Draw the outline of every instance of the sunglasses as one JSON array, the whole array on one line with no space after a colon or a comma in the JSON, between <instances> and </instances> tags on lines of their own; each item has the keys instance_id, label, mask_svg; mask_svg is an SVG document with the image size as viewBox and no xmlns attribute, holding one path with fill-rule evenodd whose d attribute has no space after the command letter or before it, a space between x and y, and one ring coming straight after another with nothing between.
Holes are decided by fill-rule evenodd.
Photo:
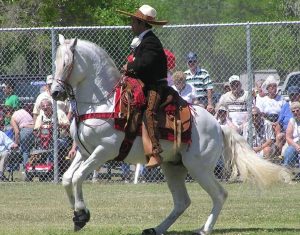
<instances>
[{"instance_id":1,"label":"sunglasses","mask_svg":"<svg viewBox=\"0 0 300 235\"><path fill-rule=\"evenodd\" d=\"M196 60L189 60L188 62L189 64L196 63L198 61Z\"/></svg>"},{"instance_id":2,"label":"sunglasses","mask_svg":"<svg viewBox=\"0 0 300 235\"><path fill-rule=\"evenodd\" d=\"M296 113L300 111L300 109L296 109L291 111L292 113Z\"/></svg>"}]
</instances>

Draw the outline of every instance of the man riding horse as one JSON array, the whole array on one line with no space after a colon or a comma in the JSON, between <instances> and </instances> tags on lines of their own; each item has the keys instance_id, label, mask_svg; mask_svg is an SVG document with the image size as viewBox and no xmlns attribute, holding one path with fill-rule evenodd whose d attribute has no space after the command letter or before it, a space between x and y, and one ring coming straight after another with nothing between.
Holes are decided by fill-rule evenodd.
<instances>
[{"instance_id":1,"label":"man riding horse","mask_svg":"<svg viewBox=\"0 0 300 235\"><path fill-rule=\"evenodd\" d=\"M147 107L143 116L144 123L148 132L149 137L152 143L152 152L149 157L149 161L146 167L151 168L159 166L162 161L160 154L163 151L159 142L159 132L157 124L157 114L164 89L167 85L167 59L162 45L160 41L152 31L152 25L163 25L167 23L167 21L156 21L156 10L148 5L143 5L133 14L122 11L117 11L123 14L127 15L131 17L131 22L132 30L135 36L135 46L133 54L134 57L132 62L126 63L123 67L123 73L128 76L141 80L144 84L144 91L147 101Z\"/></svg>"}]
</instances>

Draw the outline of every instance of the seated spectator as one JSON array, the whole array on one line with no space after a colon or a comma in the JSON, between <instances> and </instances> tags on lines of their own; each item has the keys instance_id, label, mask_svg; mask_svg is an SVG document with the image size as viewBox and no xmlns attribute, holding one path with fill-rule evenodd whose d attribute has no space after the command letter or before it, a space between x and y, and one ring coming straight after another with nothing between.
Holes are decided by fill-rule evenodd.
<instances>
[{"instance_id":1,"label":"seated spectator","mask_svg":"<svg viewBox=\"0 0 300 235\"><path fill-rule=\"evenodd\" d=\"M254 102L255 106L257 106L256 104L258 103L260 105L262 98L266 95L263 90L262 87L263 82L264 84L264 80L262 79L258 80L255 83L255 98Z\"/></svg>"},{"instance_id":2,"label":"seated spectator","mask_svg":"<svg viewBox=\"0 0 300 235\"><path fill-rule=\"evenodd\" d=\"M186 83L186 74L185 74L181 71L176 71L173 75L173 81L174 85L172 87L178 92L181 97L189 103L193 103L196 102L196 90L194 86L190 84Z\"/></svg>"},{"instance_id":3,"label":"seated spectator","mask_svg":"<svg viewBox=\"0 0 300 235\"><path fill-rule=\"evenodd\" d=\"M261 102L256 102L256 107L258 107L263 114L265 118L272 122L275 133L276 142L281 144L281 148L278 149L278 151L281 150L285 143L285 135L281 130L281 128L278 122L279 114L281 110L281 109L286 102L282 96L278 94L278 88L279 80L274 77L272 75L268 77L267 78L262 85L262 89L264 93L267 93L267 95L263 97L260 101ZM281 154L281 152L280 153L277 154Z\"/></svg>"},{"instance_id":4,"label":"seated spectator","mask_svg":"<svg viewBox=\"0 0 300 235\"><path fill-rule=\"evenodd\" d=\"M11 107L16 110L20 108L20 104L19 97L14 93L15 85L13 81L5 81L4 84L2 84L4 94L6 98L5 97L4 105L7 106ZM5 118L5 123L6 129L9 129L10 121L10 119L9 118Z\"/></svg>"},{"instance_id":5,"label":"seated spectator","mask_svg":"<svg viewBox=\"0 0 300 235\"><path fill-rule=\"evenodd\" d=\"M294 167L299 164L300 144L300 102L298 101L296 102L292 102L290 108L291 106L291 111L293 115L293 116L289 121L286 132L286 138L288 145L284 153L284 165L288 167Z\"/></svg>"},{"instance_id":6,"label":"seated spectator","mask_svg":"<svg viewBox=\"0 0 300 235\"><path fill-rule=\"evenodd\" d=\"M11 120L11 125L13 129L14 133L14 142L21 147L20 148L20 149L22 153L23 161L23 163L24 167L29 158L30 152L34 144L33 127L33 119L31 115L24 109L20 109L12 113ZM12 108L8 107L5 108L7 109L10 113Z\"/></svg>"},{"instance_id":7,"label":"seated spectator","mask_svg":"<svg viewBox=\"0 0 300 235\"><path fill-rule=\"evenodd\" d=\"M293 115L290 108L290 104L297 101L300 102L300 87L296 86L292 86L288 88L288 90L289 102L286 102L282 107L280 111L279 116L278 123L280 124L280 128L281 126L283 132L285 133L290 119L291 117L292 119Z\"/></svg>"},{"instance_id":8,"label":"seated spectator","mask_svg":"<svg viewBox=\"0 0 300 235\"><path fill-rule=\"evenodd\" d=\"M264 93L268 94L262 98L260 102L256 102L256 107L260 108L259 109L268 120L274 123L277 122L281 108L285 103L285 101L282 96L278 94L278 88L279 80L274 77L272 75L268 77L267 78L262 85L262 89Z\"/></svg>"},{"instance_id":9,"label":"seated spectator","mask_svg":"<svg viewBox=\"0 0 300 235\"><path fill-rule=\"evenodd\" d=\"M252 145L253 149L257 154L259 157L263 157L270 160L275 158L277 153L276 148L278 148L278 143L275 142L275 137L273 128L271 122L265 119L260 111L257 107L253 107L252 110L252 118L253 124L252 128L253 132L253 140ZM248 122L244 124L243 137L246 139L248 139L249 122Z\"/></svg>"},{"instance_id":10,"label":"seated spectator","mask_svg":"<svg viewBox=\"0 0 300 235\"><path fill-rule=\"evenodd\" d=\"M231 91L230 84L229 82L225 82L223 86L223 94L227 93L227 92Z\"/></svg>"},{"instance_id":11,"label":"seated spectator","mask_svg":"<svg viewBox=\"0 0 300 235\"><path fill-rule=\"evenodd\" d=\"M57 111L58 125L59 130L58 131L58 145L59 149L64 149L69 148L72 143L72 139L71 141L69 130L70 126L70 122L66 115L62 110L58 109ZM52 101L49 99L45 98L41 101L40 106L40 108L43 112L40 113L37 118L34 126L34 130L38 131L44 124L49 124L52 126L54 121L53 116L53 112Z\"/></svg>"},{"instance_id":12,"label":"seated spectator","mask_svg":"<svg viewBox=\"0 0 300 235\"><path fill-rule=\"evenodd\" d=\"M237 129L239 133L241 133L243 128L244 123L247 121L247 115L248 117L247 108L247 102L249 98L249 92L242 89L242 85L240 81L240 77L236 75L232 75L229 79L229 83L232 90L226 93L221 96L216 109L218 110L221 106L225 107L228 111L229 115L229 117L232 122L238 129Z\"/></svg>"},{"instance_id":13,"label":"seated spectator","mask_svg":"<svg viewBox=\"0 0 300 235\"><path fill-rule=\"evenodd\" d=\"M41 108L40 110L41 101L46 98L52 101L53 100L51 95L50 92L51 86L53 81L53 77L52 75L48 75L47 77L46 84L44 92L40 93L36 99L32 113L33 113L34 124L36 120L38 115L40 114ZM62 111L65 112L69 120L71 120L71 116L72 116L71 112L71 108L69 102L67 101L57 101L57 109Z\"/></svg>"},{"instance_id":14,"label":"seated spectator","mask_svg":"<svg viewBox=\"0 0 300 235\"><path fill-rule=\"evenodd\" d=\"M220 106L217 111L216 109L216 114L215 116L220 125L224 125L225 127L225 125L237 131L238 129L232 122L229 117L227 108L223 106L221 106Z\"/></svg>"},{"instance_id":15,"label":"seated spectator","mask_svg":"<svg viewBox=\"0 0 300 235\"><path fill-rule=\"evenodd\" d=\"M4 172L6 168L7 159L9 156L9 150L13 149L18 148L18 145L13 142L3 131L0 131L0 181L8 181L8 178L5 177Z\"/></svg>"}]
</instances>

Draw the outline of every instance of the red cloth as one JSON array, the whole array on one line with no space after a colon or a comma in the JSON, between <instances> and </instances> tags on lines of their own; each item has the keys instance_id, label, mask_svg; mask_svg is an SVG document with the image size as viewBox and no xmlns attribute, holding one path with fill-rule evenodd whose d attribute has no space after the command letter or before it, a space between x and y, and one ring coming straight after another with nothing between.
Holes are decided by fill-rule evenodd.
<instances>
[{"instance_id":1,"label":"red cloth","mask_svg":"<svg viewBox=\"0 0 300 235\"><path fill-rule=\"evenodd\" d=\"M167 69L169 70L174 69L176 64L176 60L175 56L172 52L167 49L164 49L165 54L167 58Z\"/></svg>"}]
</instances>

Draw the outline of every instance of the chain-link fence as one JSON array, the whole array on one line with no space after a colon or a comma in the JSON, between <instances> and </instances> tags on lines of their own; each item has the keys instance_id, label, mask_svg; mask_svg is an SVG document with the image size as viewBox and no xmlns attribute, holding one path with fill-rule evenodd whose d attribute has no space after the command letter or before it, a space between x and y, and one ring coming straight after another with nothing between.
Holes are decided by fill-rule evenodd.
<instances>
[{"instance_id":1,"label":"chain-link fence","mask_svg":"<svg viewBox=\"0 0 300 235\"><path fill-rule=\"evenodd\" d=\"M300 118L299 108L297 104L291 106L283 100L299 101L300 73L299 45L300 35L300 22L276 22L270 23L221 24L209 25L174 25L153 29L167 49L176 56L176 66L170 73L189 70L188 52L197 53L197 64L208 72L213 86L213 104L218 108L211 111L223 125L231 125L246 138L260 157L264 157L279 164L284 164L295 169L299 168L298 143L298 125ZM5 165L0 171L7 177L30 181L38 179L42 181L58 181L71 162L68 154L72 146L72 142L67 131L70 117L68 104L49 105L45 99L49 97L46 77L55 70L54 64L55 52L58 45L58 34L62 34L67 38L78 38L92 41L106 50L119 68L125 63L130 52L130 44L133 38L130 27L79 27L63 28L0 29L1 36L0 65L0 80L3 90L0 94L1 104L12 106L12 110L2 105L1 116L2 131L10 138L18 144L19 148L9 150L7 154L2 154L2 158L6 157ZM113 162L105 165L91 175L89 179L123 181L124 179L132 182L137 166ZM165 180L159 168L150 171L142 167L139 171L139 181L156 182ZM224 170L221 159L215 171L218 178L227 180L228 176ZM53 108L55 114L57 109L65 111L63 121L52 117ZM297 121L287 125L292 116ZM34 111L34 104L39 104L36 111ZM260 110L252 108L254 103ZM267 82L264 80L272 75ZM188 176L187 181L193 180ZM3 176L0 180L7 180ZM14 93L18 98L12 97Z\"/></svg>"}]
</instances>

